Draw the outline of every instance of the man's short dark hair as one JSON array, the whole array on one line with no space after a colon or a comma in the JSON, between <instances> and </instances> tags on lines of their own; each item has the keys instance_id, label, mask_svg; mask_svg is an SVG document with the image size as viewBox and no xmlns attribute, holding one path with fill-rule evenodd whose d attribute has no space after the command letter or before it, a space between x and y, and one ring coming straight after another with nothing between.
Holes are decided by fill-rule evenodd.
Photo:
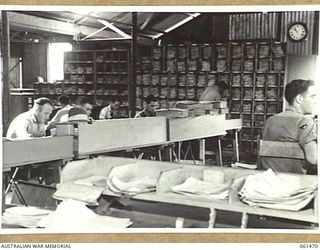
<instances>
[{"instance_id":1,"label":"man's short dark hair","mask_svg":"<svg viewBox=\"0 0 320 250\"><path fill-rule=\"evenodd\" d=\"M297 95L302 94L306 92L310 86L314 85L314 82L310 80L307 80L298 79L291 81L285 88L285 98L290 105L292 105Z\"/></svg>"},{"instance_id":2,"label":"man's short dark hair","mask_svg":"<svg viewBox=\"0 0 320 250\"><path fill-rule=\"evenodd\" d=\"M155 96L151 95L148 95L148 96L144 98L144 101L148 104L150 104L152 102L157 102L157 98L156 100Z\"/></svg>"},{"instance_id":3,"label":"man's short dark hair","mask_svg":"<svg viewBox=\"0 0 320 250\"><path fill-rule=\"evenodd\" d=\"M58 102L59 102L64 105L68 105L70 102L70 98L66 95L62 95L58 97Z\"/></svg>"},{"instance_id":4,"label":"man's short dark hair","mask_svg":"<svg viewBox=\"0 0 320 250\"><path fill-rule=\"evenodd\" d=\"M227 89L229 89L229 86L225 81L221 81L217 83L217 85L219 89L220 92L222 92Z\"/></svg>"},{"instance_id":5,"label":"man's short dark hair","mask_svg":"<svg viewBox=\"0 0 320 250\"><path fill-rule=\"evenodd\" d=\"M80 97L77 101L77 104L81 106L83 106L87 103L92 104L90 100L88 98L84 97Z\"/></svg>"},{"instance_id":6,"label":"man's short dark hair","mask_svg":"<svg viewBox=\"0 0 320 250\"><path fill-rule=\"evenodd\" d=\"M42 106L48 103L49 104L52 106L52 103L50 99L45 97L42 97L34 100L34 104L37 105Z\"/></svg>"}]
</instances>

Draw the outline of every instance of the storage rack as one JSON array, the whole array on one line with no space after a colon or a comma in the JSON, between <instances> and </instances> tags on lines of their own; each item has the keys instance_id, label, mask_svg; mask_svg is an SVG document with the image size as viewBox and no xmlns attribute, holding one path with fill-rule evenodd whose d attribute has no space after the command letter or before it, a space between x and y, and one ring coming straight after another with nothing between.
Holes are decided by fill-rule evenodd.
<instances>
[{"instance_id":1,"label":"storage rack","mask_svg":"<svg viewBox=\"0 0 320 250\"><path fill-rule=\"evenodd\" d=\"M129 49L111 49L109 50L80 50L65 52L64 57L64 80L49 84L36 82L33 87L36 89L36 96L46 96L52 100L56 100L58 96L64 93L70 96L71 101L75 102L77 98L84 96L91 99L94 104L97 99L101 99L107 102L116 99L121 101L119 113L120 117L128 117L128 95L129 73Z\"/></svg>"},{"instance_id":2,"label":"storage rack","mask_svg":"<svg viewBox=\"0 0 320 250\"><path fill-rule=\"evenodd\" d=\"M148 55L144 52L142 57L138 59L138 63L136 101L138 109L142 107L142 97L152 94L159 98L162 108L174 107L176 101L183 100L198 100L208 83L216 83L220 81L224 81L229 84L232 95L229 104L230 118L243 118L243 128L240 133L240 149L244 152L256 154L257 137L262 131L263 124L267 118L282 111L283 102L282 98L283 94L286 59L286 43L268 41L266 42L248 42L204 44L176 45L170 44L162 46L156 46L151 48ZM232 148L232 134L227 134L222 141L223 148Z\"/></svg>"}]
</instances>

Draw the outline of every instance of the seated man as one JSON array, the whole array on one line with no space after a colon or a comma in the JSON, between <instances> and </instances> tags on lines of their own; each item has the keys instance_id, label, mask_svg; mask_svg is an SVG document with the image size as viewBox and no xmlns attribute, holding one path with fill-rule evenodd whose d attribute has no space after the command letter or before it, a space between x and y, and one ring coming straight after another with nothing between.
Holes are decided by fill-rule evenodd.
<instances>
[{"instance_id":1,"label":"seated man","mask_svg":"<svg viewBox=\"0 0 320 250\"><path fill-rule=\"evenodd\" d=\"M312 81L298 79L291 82L285 87L285 97L289 105L284 112L275 115L267 119L263 132L263 140L268 140L290 142L294 142L299 143L305 154L305 158L306 162L313 171L311 172L316 172L317 156L317 129L316 122L309 115L314 114L316 106L316 88ZM261 158L261 164L264 169L272 168L274 171L296 173L302 174L306 172L303 168L305 164L303 161L295 159L275 158Z\"/></svg>"},{"instance_id":2,"label":"seated man","mask_svg":"<svg viewBox=\"0 0 320 250\"><path fill-rule=\"evenodd\" d=\"M119 110L120 102L116 100L117 101L115 101L111 103L106 107L105 107L101 110L99 115L99 119L111 119L117 117L118 112Z\"/></svg>"},{"instance_id":3,"label":"seated man","mask_svg":"<svg viewBox=\"0 0 320 250\"><path fill-rule=\"evenodd\" d=\"M10 124L6 135L7 139L26 139L36 137L44 137L46 130L46 125L50 115L53 109L51 102L48 98L43 97L35 100L32 109L26 112L20 114L16 117L13 120ZM30 175L27 173L25 173L24 176L20 176L19 178L28 179L26 175ZM43 176L46 170L39 170ZM39 178L39 182L42 182L42 176L37 178ZM33 166L37 166L40 164L33 164ZM51 166L47 162L47 165Z\"/></svg>"},{"instance_id":4,"label":"seated man","mask_svg":"<svg viewBox=\"0 0 320 250\"><path fill-rule=\"evenodd\" d=\"M88 116L90 117L92 114L93 105L92 105L91 101L84 97L80 97L77 101L77 102L76 106L81 108L85 110Z\"/></svg>"},{"instance_id":5,"label":"seated man","mask_svg":"<svg viewBox=\"0 0 320 250\"><path fill-rule=\"evenodd\" d=\"M143 99L144 107L144 109L138 113L136 114L135 118L146 117L151 117L156 116L156 114L155 110L158 106L158 104L157 99L152 95L150 95Z\"/></svg>"},{"instance_id":6,"label":"seated man","mask_svg":"<svg viewBox=\"0 0 320 250\"><path fill-rule=\"evenodd\" d=\"M222 81L216 84L209 83L208 85L202 94L199 101L213 101L228 100L230 96L229 87L224 81Z\"/></svg>"},{"instance_id":7,"label":"seated man","mask_svg":"<svg viewBox=\"0 0 320 250\"><path fill-rule=\"evenodd\" d=\"M55 127L57 123L67 121L68 115L68 110L73 107L70 105L70 101L69 97L65 95L61 95L58 99L58 102L61 108L54 116L49 122L47 128L49 130Z\"/></svg>"},{"instance_id":8,"label":"seated man","mask_svg":"<svg viewBox=\"0 0 320 250\"><path fill-rule=\"evenodd\" d=\"M23 139L35 137L40 137L45 136L46 124L53 109L51 102L48 98L43 97L35 100L32 109L26 112L20 114L16 117L11 122L7 131L6 137L9 139Z\"/></svg>"}]
</instances>

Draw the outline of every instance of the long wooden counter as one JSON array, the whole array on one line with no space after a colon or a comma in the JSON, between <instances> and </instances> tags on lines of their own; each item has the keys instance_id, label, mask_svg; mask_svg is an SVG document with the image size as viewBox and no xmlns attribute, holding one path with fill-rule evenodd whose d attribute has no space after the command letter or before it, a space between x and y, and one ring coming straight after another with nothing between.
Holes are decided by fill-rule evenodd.
<instances>
[{"instance_id":1,"label":"long wooden counter","mask_svg":"<svg viewBox=\"0 0 320 250\"><path fill-rule=\"evenodd\" d=\"M210 167L205 167L186 164L167 162L162 162L113 157L98 157L98 158L77 163L71 161L72 167L67 166L62 172L64 182L70 182L75 180L93 175L103 175L107 176L111 169L122 164L138 163L141 169L148 169L148 171L154 171L158 174L157 191L133 196L130 199L174 204L206 208L214 211L219 210L237 212L243 214L243 226L245 228L248 215L252 214L256 215L276 217L290 220L307 222L311 223L318 224L318 215L315 209L306 209L298 212L276 209L271 209L259 207L252 207L240 201L237 197L237 191L233 190L228 200L210 199L198 197L190 197L170 192L169 190L172 185L180 182L186 176L180 172L183 171L189 173L193 176L198 176L203 169L211 169L224 171L228 179L233 179L246 176L250 174L261 172L257 170L237 169L227 168L214 166ZM304 185L312 185L317 183L317 177L315 176L290 174L297 176ZM111 192L108 188L103 193L104 195L118 197L121 195ZM315 201L315 208L319 205ZM86 169L89 171L84 175Z\"/></svg>"}]
</instances>

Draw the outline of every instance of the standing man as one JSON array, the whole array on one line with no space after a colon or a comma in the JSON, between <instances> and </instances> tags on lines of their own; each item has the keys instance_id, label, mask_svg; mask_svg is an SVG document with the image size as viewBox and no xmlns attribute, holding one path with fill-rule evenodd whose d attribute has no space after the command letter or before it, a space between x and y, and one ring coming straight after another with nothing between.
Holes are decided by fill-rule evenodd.
<instances>
[{"instance_id":1,"label":"standing man","mask_svg":"<svg viewBox=\"0 0 320 250\"><path fill-rule=\"evenodd\" d=\"M135 118L146 117L151 117L156 116L156 114L155 110L158 106L158 104L157 99L152 95L150 95L146 97L143 102L144 104L144 109L138 113L136 114Z\"/></svg>"},{"instance_id":2,"label":"standing man","mask_svg":"<svg viewBox=\"0 0 320 250\"><path fill-rule=\"evenodd\" d=\"M52 102L47 98L43 97L35 100L32 109L26 112L20 114L16 117L11 122L7 131L6 137L9 139L24 139L34 137L40 137L45 136L46 126L50 115L53 109Z\"/></svg>"},{"instance_id":3,"label":"standing man","mask_svg":"<svg viewBox=\"0 0 320 250\"><path fill-rule=\"evenodd\" d=\"M99 115L99 119L110 119L114 118L117 114L119 109L120 103L119 101L114 101L106 107L102 109Z\"/></svg>"},{"instance_id":4,"label":"standing man","mask_svg":"<svg viewBox=\"0 0 320 250\"><path fill-rule=\"evenodd\" d=\"M228 84L223 81L220 82L216 84L209 83L208 85L202 94L199 101L213 101L228 100L230 96L229 88Z\"/></svg>"},{"instance_id":5,"label":"standing man","mask_svg":"<svg viewBox=\"0 0 320 250\"><path fill-rule=\"evenodd\" d=\"M263 140L269 140L299 143L305 154L305 158L309 171L314 173L316 172L317 156L317 128L315 120L311 116L315 114L317 93L313 81L307 80L297 79L288 84L285 89L285 98L289 104L285 111L271 117L266 121L263 133ZM304 172L305 162L295 159L267 158L262 158L261 161L262 167L265 169L271 168L275 171L295 173L303 174Z\"/></svg>"}]
</instances>

